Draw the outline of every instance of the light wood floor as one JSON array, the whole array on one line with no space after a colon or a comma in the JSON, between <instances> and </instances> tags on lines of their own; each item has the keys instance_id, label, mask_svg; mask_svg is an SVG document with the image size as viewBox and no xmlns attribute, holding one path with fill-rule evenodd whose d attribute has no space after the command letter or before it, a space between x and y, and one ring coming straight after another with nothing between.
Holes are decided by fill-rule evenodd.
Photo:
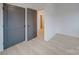
<instances>
[{"instance_id":1,"label":"light wood floor","mask_svg":"<svg viewBox=\"0 0 79 59\"><path fill-rule=\"evenodd\" d=\"M53 38L51 40L47 41L47 42L43 40L43 35L42 34L40 35L36 38L32 40L27 42L28 41L25 41L21 43L7 49L0 53L2 55L75 55L79 54L79 38L76 38L62 35L58 34Z\"/></svg>"}]
</instances>

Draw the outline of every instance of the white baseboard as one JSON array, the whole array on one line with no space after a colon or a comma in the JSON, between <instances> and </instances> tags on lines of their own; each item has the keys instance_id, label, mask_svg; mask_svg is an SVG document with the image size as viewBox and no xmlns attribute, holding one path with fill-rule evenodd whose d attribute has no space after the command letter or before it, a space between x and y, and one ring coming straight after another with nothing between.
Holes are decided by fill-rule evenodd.
<instances>
[{"instance_id":1,"label":"white baseboard","mask_svg":"<svg viewBox=\"0 0 79 59\"><path fill-rule=\"evenodd\" d=\"M56 34L59 34L69 36L79 38L79 36L77 35L70 34L66 33L60 33L62 32Z\"/></svg>"}]
</instances>

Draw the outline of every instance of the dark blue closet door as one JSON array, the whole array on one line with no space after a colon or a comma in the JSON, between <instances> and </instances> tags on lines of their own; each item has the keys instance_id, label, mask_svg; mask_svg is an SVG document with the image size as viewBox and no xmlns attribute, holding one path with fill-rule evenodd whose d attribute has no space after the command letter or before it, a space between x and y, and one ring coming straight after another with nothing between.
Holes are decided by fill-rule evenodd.
<instances>
[{"instance_id":1,"label":"dark blue closet door","mask_svg":"<svg viewBox=\"0 0 79 59\"><path fill-rule=\"evenodd\" d=\"M28 41L33 39L33 38L37 37L37 11L29 8L27 10L27 37Z\"/></svg>"},{"instance_id":2,"label":"dark blue closet door","mask_svg":"<svg viewBox=\"0 0 79 59\"><path fill-rule=\"evenodd\" d=\"M25 9L20 7L15 6L7 4L6 3L7 9L7 19L5 20L8 20L3 23L6 24L6 28L5 30L8 31L4 34L7 36L3 36L7 38L4 39L4 48L7 48L12 46L16 44L25 40ZM7 22L8 23L6 23L6 22ZM6 35L6 34L7 34L8 35Z\"/></svg>"}]
</instances>

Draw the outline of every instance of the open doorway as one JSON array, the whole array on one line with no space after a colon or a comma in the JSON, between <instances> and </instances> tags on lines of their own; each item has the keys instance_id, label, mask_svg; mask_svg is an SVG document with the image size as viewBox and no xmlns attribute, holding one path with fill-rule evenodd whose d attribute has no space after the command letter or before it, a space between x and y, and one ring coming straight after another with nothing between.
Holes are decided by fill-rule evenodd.
<instances>
[{"instance_id":1,"label":"open doorway","mask_svg":"<svg viewBox=\"0 0 79 59\"><path fill-rule=\"evenodd\" d=\"M44 30L44 22L43 15L40 15L40 32L42 32L43 34Z\"/></svg>"},{"instance_id":2,"label":"open doorway","mask_svg":"<svg viewBox=\"0 0 79 59\"><path fill-rule=\"evenodd\" d=\"M40 30L43 31L44 29L44 24L43 15L40 15Z\"/></svg>"},{"instance_id":3,"label":"open doorway","mask_svg":"<svg viewBox=\"0 0 79 59\"><path fill-rule=\"evenodd\" d=\"M44 15L43 10L39 10L38 13L38 17L37 24L38 22L37 27L38 25L37 29L38 27L38 37L39 37L43 39L44 41ZM40 36L41 36L42 37L40 37Z\"/></svg>"}]
</instances>

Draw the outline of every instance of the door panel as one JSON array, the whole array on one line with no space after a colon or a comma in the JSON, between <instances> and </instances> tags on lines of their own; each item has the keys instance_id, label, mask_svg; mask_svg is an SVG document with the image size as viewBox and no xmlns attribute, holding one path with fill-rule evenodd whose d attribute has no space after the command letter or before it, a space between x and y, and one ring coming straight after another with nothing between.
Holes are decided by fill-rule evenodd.
<instances>
[{"instance_id":1,"label":"door panel","mask_svg":"<svg viewBox=\"0 0 79 59\"><path fill-rule=\"evenodd\" d=\"M3 37L8 37L4 39L4 48L7 48L16 44L20 42L25 40L25 28L24 27L25 26L25 9L23 8L15 6L6 4L5 6L7 6L7 19L6 18L7 22L4 20L4 24L6 24L7 25L5 30L7 31L7 33L4 33L6 36ZM6 9L4 11L6 11ZM4 16L5 16L5 15ZM7 24L6 23L7 23ZM6 34L7 34L7 35ZM7 46L6 46L7 45Z\"/></svg>"},{"instance_id":2,"label":"door panel","mask_svg":"<svg viewBox=\"0 0 79 59\"><path fill-rule=\"evenodd\" d=\"M28 40L30 40L36 37L37 35L37 11L35 10L29 9L28 7L27 12L27 36Z\"/></svg>"}]
</instances>

